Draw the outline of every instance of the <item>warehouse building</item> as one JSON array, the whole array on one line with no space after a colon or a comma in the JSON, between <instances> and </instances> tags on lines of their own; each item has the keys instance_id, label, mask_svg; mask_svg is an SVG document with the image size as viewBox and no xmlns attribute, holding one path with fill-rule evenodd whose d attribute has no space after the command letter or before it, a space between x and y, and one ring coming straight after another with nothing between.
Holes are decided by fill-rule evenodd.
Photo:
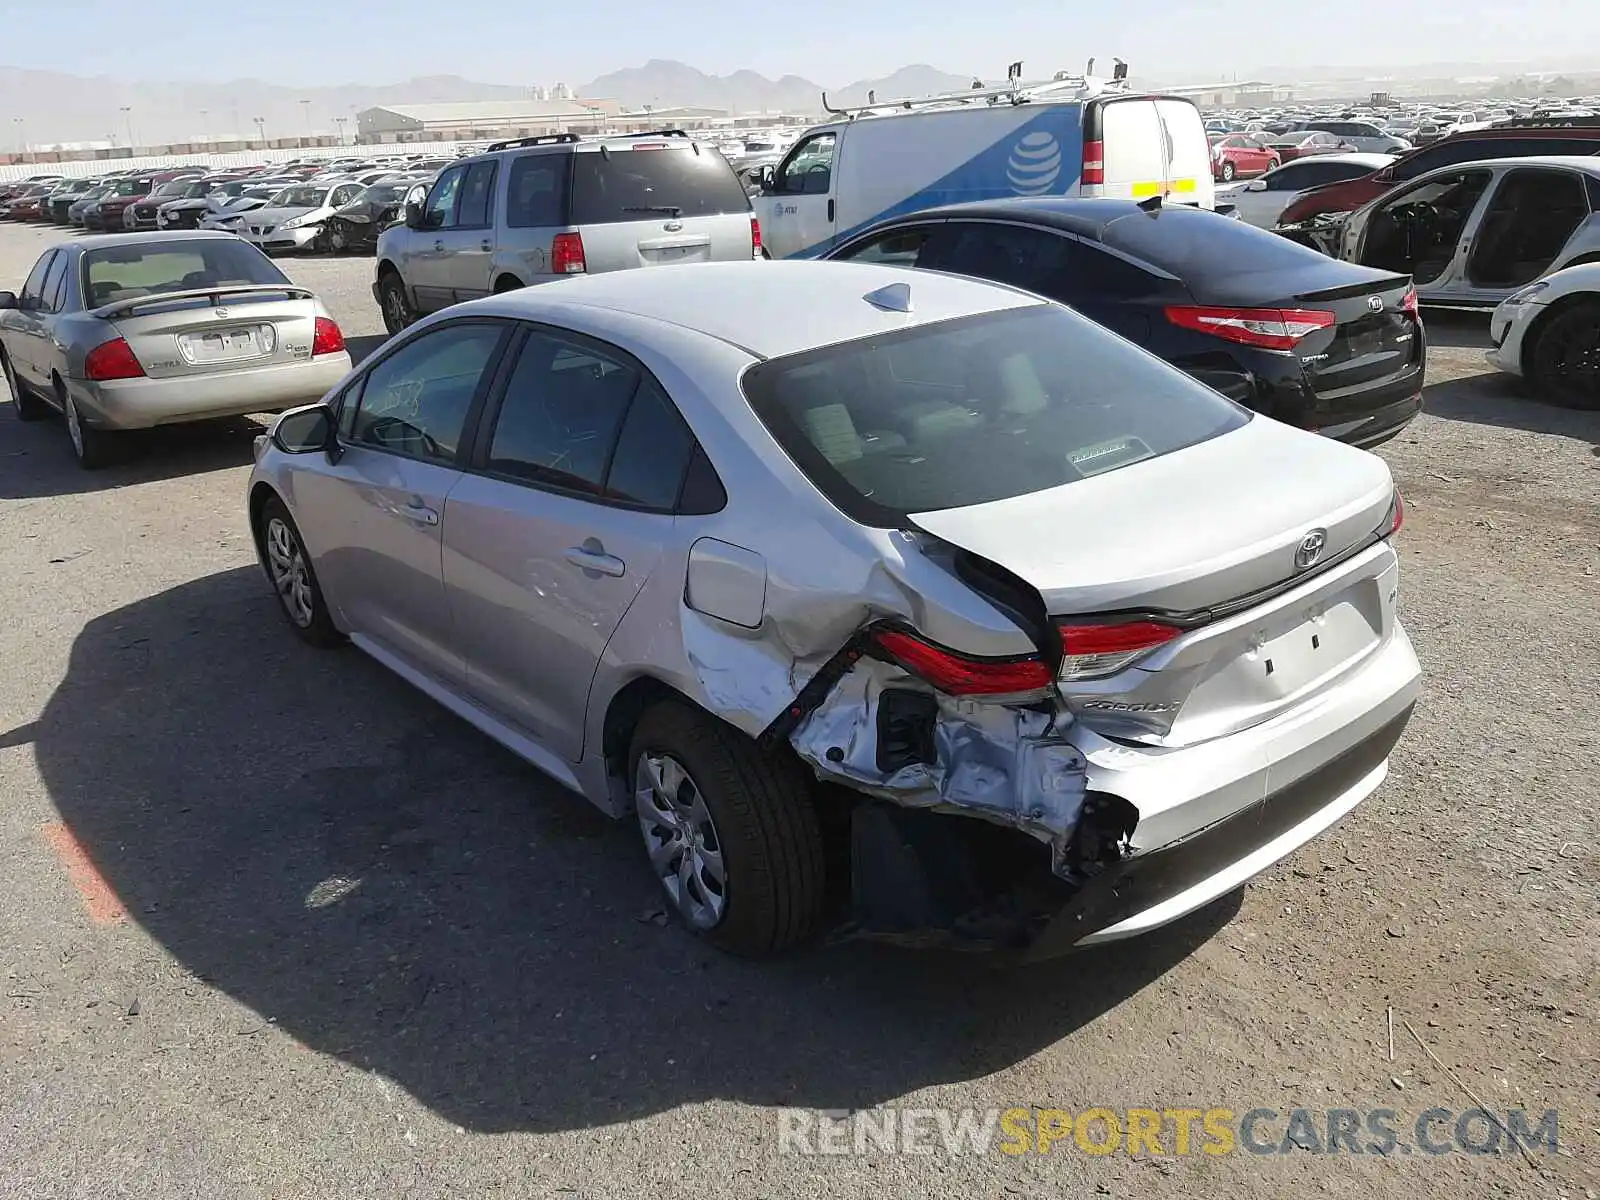
<instances>
[{"instance_id":1,"label":"warehouse building","mask_svg":"<svg viewBox=\"0 0 1600 1200\"><path fill-rule=\"evenodd\" d=\"M494 101L388 105L361 110L357 115L357 140L362 143L471 141L485 139L526 137L558 132L589 133L601 131L622 107L613 100L595 99L540 98L535 96Z\"/></svg>"}]
</instances>

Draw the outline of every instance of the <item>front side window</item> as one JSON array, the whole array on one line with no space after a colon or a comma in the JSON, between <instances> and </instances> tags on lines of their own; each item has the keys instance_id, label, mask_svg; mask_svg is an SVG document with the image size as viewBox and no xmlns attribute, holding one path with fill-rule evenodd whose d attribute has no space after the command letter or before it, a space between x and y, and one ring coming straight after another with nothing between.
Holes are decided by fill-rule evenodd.
<instances>
[{"instance_id":1,"label":"front side window","mask_svg":"<svg viewBox=\"0 0 1600 1200\"><path fill-rule=\"evenodd\" d=\"M416 338L382 360L367 374L348 434L352 442L442 464L454 464L470 408L485 374L495 360L506 331L502 324L474 322L441 326Z\"/></svg>"},{"instance_id":2,"label":"front side window","mask_svg":"<svg viewBox=\"0 0 1600 1200\"><path fill-rule=\"evenodd\" d=\"M41 300L42 311L53 312L60 312L63 287L68 265L68 254L64 251L57 254L47 273L43 285Z\"/></svg>"},{"instance_id":3,"label":"front side window","mask_svg":"<svg viewBox=\"0 0 1600 1200\"><path fill-rule=\"evenodd\" d=\"M38 307L42 298L45 278L59 252L53 250L47 252L37 263L26 279L19 297L19 306L25 309Z\"/></svg>"},{"instance_id":4,"label":"front side window","mask_svg":"<svg viewBox=\"0 0 1600 1200\"><path fill-rule=\"evenodd\" d=\"M837 256L843 260L915 268L936 226L916 226L909 228L899 228L859 243Z\"/></svg>"},{"instance_id":5,"label":"front side window","mask_svg":"<svg viewBox=\"0 0 1600 1200\"><path fill-rule=\"evenodd\" d=\"M1249 414L1207 387L1067 308L1042 304L904 329L759 363L744 374L743 389L753 409L801 470L846 514L866 524L896 526L910 514L991 502L1060 486L1206 441L1247 423Z\"/></svg>"},{"instance_id":6,"label":"front side window","mask_svg":"<svg viewBox=\"0 0 1600 1200\"><path fill-rule=\"evenodd\" d=\"M775 177L773 190L782 194L803 195L807 194L826 195L831 191L831 178L837 147L837 136L833 131L814 135L800 142L783 162Z\"/></svg>"},{"instance_id":7,"label":"front side window","mask_svg":"<svg viewBox=\"0 0 1600 1200\"><path fill-rule=\"evenodd\" d=\"M456 201L466 170L464 165L442 173L430 191L426 202L424 223L427 228L447 228L453 225Z\"/></svg>"}]
</instances>

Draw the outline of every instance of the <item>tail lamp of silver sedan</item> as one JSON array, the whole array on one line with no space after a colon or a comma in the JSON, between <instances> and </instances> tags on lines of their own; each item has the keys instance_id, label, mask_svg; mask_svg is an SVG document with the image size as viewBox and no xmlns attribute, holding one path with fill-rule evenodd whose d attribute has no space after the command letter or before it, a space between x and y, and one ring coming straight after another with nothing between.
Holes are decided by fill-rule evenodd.
<instances>
[{"instance_id":1,"label":"tail lamp of silver sedan","mask_svg":"<svg viewBox=\"0 0 1600 1200\"><path fill-rule=\"evenodd\" d=\"M683 920L729 951L769 954L823 931L1043 955L1144 932L1229 892L1338 821L1378 787L1419 692L1419 666L1397 617L1399 497L1380 458L1255 415L1068 309L1001 285L876 265L781 262L705 265L577 278L450 308L398 336L319 405L285 414L258 444L248 511L265 570L295 631L319 646L347 640L557 780L639 827L649 863Z\"/></svg>"}]
</instances>

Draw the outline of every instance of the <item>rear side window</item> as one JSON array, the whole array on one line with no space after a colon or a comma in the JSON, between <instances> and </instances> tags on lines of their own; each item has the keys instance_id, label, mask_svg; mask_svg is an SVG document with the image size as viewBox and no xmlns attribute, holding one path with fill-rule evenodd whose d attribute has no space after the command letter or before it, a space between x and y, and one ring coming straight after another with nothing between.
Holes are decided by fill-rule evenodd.
<instances>
[{"instance_id":1,"label":"rear side window","mask_svg":"<svg viewBox=\"0 0 1600 1200\"><path fill-rule=\"evenodd\" d=\"M984 222L965 222L948 225L946 235L937 239L931 256L925 256L921 265L1005 283L1039 293L1051 293L1068 267L1069 244L1063 236L1038 229Z\"/></svg>"},{"instance_id":2,"label":"rear side window","mask_svg":"<svg viewBox=\"0 0 1600 1200\"><path fill-rule=\"evenodd\" d=\"M582 225L748 213L751 209L744 189L722 155L692 145L657 149L634 149L573 154L573 175L571 224Z\"/></svg>"},{"instance_id":3,"label":"rear side window","mask_svg":"<svg viewBox=\"0 0 1600 1200\"><path fill-rule=\"evenodd\" d=\"M462 186L457 208L456 228L487 228L491 223L491 209L497 164L492 160L475 163L468 169Z\"/></svg>"},{"instance_id":4,"label":"rear side window","mask_svg":"<svg viewBox=\"0 0 1600 1200\"><path fill-rule=\"evenodd\" d=\"M752 407L797 465L844 513L863 523L891 527L914 513L985 503L1056 487L1184 448L1244 425L1250 415L1215 392L1067 308L1043 304L905 329L764 362L746 371L742 385Z\"/></svg>"},{"instance_id":5,"label":"rear side window","mask_svg":"<svg viewBox=\"0 0 1600 1200\"><path fill-rule=\"evenodd\" d=\"M1174 205L1155 214L1133 214L1112 220L1102 231L1103 243L1183 280L1233 276L1241 272L1262 273L1327 262L1323 254L1248 223Z\"/></svg>"},{"instance_id":6,"label":"rear side window","mask_svg":"<svg viewBox=\"0 0 1600 1200\"><path fill-rule=\"evenodd\" d=\"M572 161L577 156L566 154L524 155L515 159L510 166L506 205L506 225L512 228L535 228L566 225L566 186Z\"/></svg>"},{"instance_id":7,"label":"rear side window","mask_svg":"<svg viewBox=\"0 0 1600 1200\"><path fill-rule=\"evenodd\" d=\"M1589 137L1503 137L1450 139L1409 156L1395 167L1395 179L1403 181L1413 179L1435 168L1486 159L1543 155L1593 155L1600 147L1600 141Z\"/></svg>"}]
</instances>

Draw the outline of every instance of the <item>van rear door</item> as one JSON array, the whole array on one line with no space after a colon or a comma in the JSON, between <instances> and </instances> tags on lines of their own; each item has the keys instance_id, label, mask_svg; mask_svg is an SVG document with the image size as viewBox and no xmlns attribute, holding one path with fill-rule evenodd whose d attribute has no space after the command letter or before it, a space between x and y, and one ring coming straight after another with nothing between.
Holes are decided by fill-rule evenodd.
<instances>
[{"instance_id":1,"label":"van rear door","mask_svg":"<svg viewBox=\"0 0 1600 1200\"><path fill-rule=\"evenodd\" d=\"M1099 146L1104 180L1098 188L1086 182L1081 194L1142 200L1158 195L1179 202L1214 208L1210 146L1198 110L1190 101L1174 98L1130 97L1101 97L1090 102L1086 109L1086 143Z\"/></svg>"}]
</instances>

